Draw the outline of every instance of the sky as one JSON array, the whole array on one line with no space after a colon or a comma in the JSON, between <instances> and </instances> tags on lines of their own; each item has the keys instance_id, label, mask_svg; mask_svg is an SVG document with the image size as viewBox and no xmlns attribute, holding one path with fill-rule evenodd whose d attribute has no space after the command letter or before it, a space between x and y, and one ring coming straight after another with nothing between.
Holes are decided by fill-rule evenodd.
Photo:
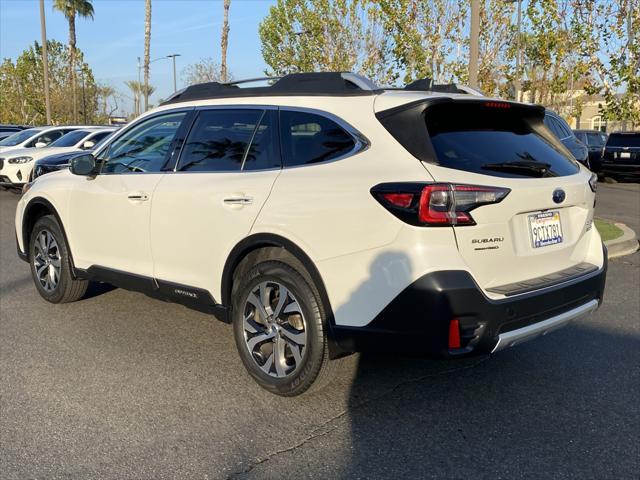
<instances>
[{"instance_id":1,"label":"sky","mask_svg":"<svg viewBox=\"0 0 640 480\"><path fill-rule=\"evenodd\" d=\"M94 20L76 19L77 43L98 81L112 86L125 95L129 93L124 81L138 79L137 58L144 55L144 0L94 0ZM220 39L223 11L222 0L152 0L151 60L178 52L176 63L178 89L181 89L181 72L185 66L206 57L220 61ZM261 55L258 26L276 0L232 0L229 15L230 28L228 54L229 68L235 79L263 76L266 66ZM41 42L39 0L0 0L0 58L10 58L14 60L35 41ZM150 83L157 88L150 101L154 103L160 98L166 98L173 92L173 72L171 59L162 59L150 64ZM45 0L47 37L68 44L68 24L63 15L52 8L52 0ZM126 107L131 110L131 101L126 101Z\"/></svg>"}]
</instances>

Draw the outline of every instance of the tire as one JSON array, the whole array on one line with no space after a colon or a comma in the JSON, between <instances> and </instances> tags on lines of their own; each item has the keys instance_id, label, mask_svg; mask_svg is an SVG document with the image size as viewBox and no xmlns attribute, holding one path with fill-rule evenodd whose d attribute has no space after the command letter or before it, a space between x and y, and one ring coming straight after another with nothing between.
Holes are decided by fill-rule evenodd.
<instances>
[{"instance_id":1,"label":"tire","mask_svg":"<svg viewBox=\"0 0 640 480\"><path fill-rule=\"evenodd\" d=\"M83 297L87 289L88 281L73 278L71 261L67 244L61 228L55 217L48 215L37 219L30 236L29 249L29 261L33 279L39 294L47 301L55 304L73 302Z\"/></svg>"},{"instance_id":2,"label":"tire","mask_svg":"<svg viewBox=\"0 0 640 480\"><path fill-rule=\"evenodd\" d=\"M235 341L240 356L248 372L259 385L270 392L283 396L297 396L307 391L313 386L314 391L325 385L332 377L338 361L330 361L324 314L316 290L311 287L303 275L290 265L278 260L267 260L259 263L242 273L234 290L232 317Z\"/></svg>"}]
</instances>

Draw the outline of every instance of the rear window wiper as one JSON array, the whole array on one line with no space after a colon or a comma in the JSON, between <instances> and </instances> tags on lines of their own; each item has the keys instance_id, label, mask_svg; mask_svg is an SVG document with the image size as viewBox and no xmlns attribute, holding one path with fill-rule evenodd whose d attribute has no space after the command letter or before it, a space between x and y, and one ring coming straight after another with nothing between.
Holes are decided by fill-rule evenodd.
<instances>
[{"instance_id":1,"label":"rear window wiper","mask_svg":"<svg viewBox=\"0 0 640 480\"><path fill-rule=\"evenodd\" d=\"M547 163L528 161L516 161L512 162L508 162L484 164L479 168L486 170L509 172L522 175L534 177L553 177L557 175L550 170L551 165Z\"/></svg>"}]
</instances>

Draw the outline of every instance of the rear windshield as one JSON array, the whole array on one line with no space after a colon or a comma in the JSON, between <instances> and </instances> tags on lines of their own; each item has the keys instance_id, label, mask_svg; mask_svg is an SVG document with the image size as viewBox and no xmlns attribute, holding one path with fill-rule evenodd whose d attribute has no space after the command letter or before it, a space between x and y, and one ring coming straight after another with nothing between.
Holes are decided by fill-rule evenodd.
<instances>
[{"instance_id":1,"label":"rear windshield","mask_svg":"<svg viewBox=\"0 0 640 480\"><path fill-rule=\"evenodd\" d=\"M607 143L607 147L640 147L640 133L620 134L612 133L609 137Z\"/></svg>"},{"instance_id":2,"label":"rear windshield","mask_svg":"<svg viewBox=\"0 0 640 480\"><path fill-rule=\"evenodd\" d=\"M6 138L0 142L0 146L14 146L19 144L25 141L42 130L43 129L28 129L16 133Z\"/></svg>"},{"instance_id":3,"label":"rear windshield","mask_svg":"<svg viewBox=\"0 0 640 480\"><path fill-rule=\"evenodd\" d=\"M446 167L470 172L503 177L550 177L572 175L579 171L577 164L556 139L546 129L539 114L504 103L493 102L471 103L447 103L430 106L426 111L426 126L439 165Z\"/></svg>"}]
</instances>

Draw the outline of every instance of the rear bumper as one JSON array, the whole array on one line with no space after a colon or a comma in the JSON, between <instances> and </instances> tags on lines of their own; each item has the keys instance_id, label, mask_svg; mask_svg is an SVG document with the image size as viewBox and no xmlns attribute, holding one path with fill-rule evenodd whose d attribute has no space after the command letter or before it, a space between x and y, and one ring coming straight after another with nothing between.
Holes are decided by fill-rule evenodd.
<instances>
[{"instance_id":1,"label":"rear bumper","mask_svg":"<svg viewBox=\"0 0 640 480\"><path fill-rule=\"evenodd\" d=\"M336 343L343 351L392 351L450 357L494 352L548 332L595 310L602 301L605 286L607 265L605 251L605 262L602 268L566 282L536 291L499 300L492 300L485 295L468 272L459 270L434 272L421 277L399 294L371 323L364 327L332 326L332 332ZM454 318L459 320L460 328L461 348L452 350L448 349L449 323Z\"/></svg>"},{"instance_id":2,"label":"rear bumper","mask_svg":"<svg viewBox=\"0 0 640 480\"><path fill-rule=\"evenodd\" d=\"M601 172L605 174L636 178L640 177L640 164L622 164L602 163L601 168Z\"/></svg>"}]
</instances>

